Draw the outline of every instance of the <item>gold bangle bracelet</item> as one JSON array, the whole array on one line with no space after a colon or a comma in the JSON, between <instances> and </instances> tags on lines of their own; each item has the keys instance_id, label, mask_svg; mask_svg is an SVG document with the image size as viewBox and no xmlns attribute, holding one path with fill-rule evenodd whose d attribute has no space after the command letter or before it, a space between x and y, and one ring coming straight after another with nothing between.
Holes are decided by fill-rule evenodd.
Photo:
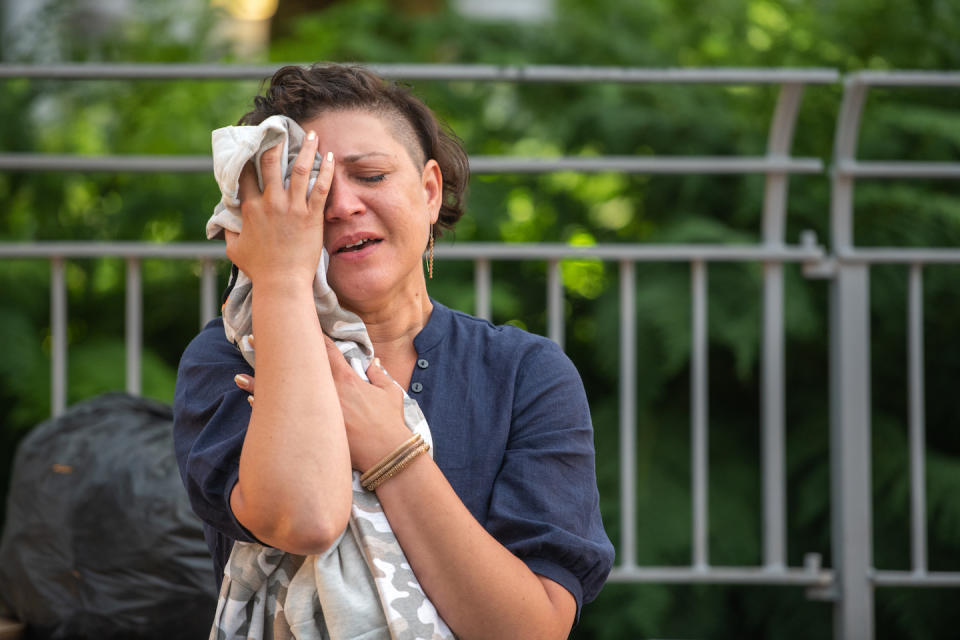
<instances>
[{"instance_id":1,"label":"gold bangle bracelet","mask_svg":"<svg viewBox=\"0 0 960 640\"><path fill-rule=\"evenodd\" d=\"M361 482L366 483L380 475L387 469L398 462L406 454L422 442L422 437L418 434L414 434L376 464L361 475Z\"/></svg>"},{"instance_id":2,"label":"gold bangle bracelet","mask_svg":"<svg viewBox=\"0 0 960 640\"><path fill-rule=\"evenodd\" d=\"M398 463L391 467L383 474L363 487L370 491L374 491L380 486L388 480L398 474L406 468L418 457L429 450L430 446L427 442L423 442L411 451L401 460Z\"/></svg>"},{"instance_id":3,"label":"gold bangle bracelet","mask_svg":"<svg viewBox=\"0 0 960 640\"><path fill-rule=\"evenodd\" d=\"M376 473L367 478L366 481L361 480L361 483L364 487L377 484L379 479L383 477L387 473L394 468L410 455L419 447L426 445L421 439L412 446L406 449L399 455L394 458L385 466Z\"/></svg>"},{"instance_id":4,"label":"gold bangle bracelet","mask_svg":"<svg viewBox=\"0 0 960 640\"><path fill-rule=\"evenodd\" d=\"M403 457L403 456L422 442L422 438L420 434L415 433L407 440L400 445L376 464L361 475L361 483L365 483L376 477Z\"/></svg>"}]
</instances>

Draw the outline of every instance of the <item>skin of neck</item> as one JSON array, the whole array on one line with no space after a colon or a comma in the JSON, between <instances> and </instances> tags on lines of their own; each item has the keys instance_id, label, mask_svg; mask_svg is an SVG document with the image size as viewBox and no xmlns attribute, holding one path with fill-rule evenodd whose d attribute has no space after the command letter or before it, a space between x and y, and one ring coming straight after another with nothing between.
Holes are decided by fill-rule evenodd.
<instances>
[{"instance_id":1,"label":"skin of neck","mask_svg":"<svg viewBox=\"0 0 960 640\"><path fill-rule=\"evenodd\" d=\"M416 353L413 347L413 340L426 324L433 310L422 272L418 271L400 291L394 290L384 297L374 300L340 300L343 306L356 314L363 320L373 345L376 356L380 358L387 370L399 381L404 375L395 374L390 365L405 368L405 360L415 359Z\"/></svg>"}]
</instances>

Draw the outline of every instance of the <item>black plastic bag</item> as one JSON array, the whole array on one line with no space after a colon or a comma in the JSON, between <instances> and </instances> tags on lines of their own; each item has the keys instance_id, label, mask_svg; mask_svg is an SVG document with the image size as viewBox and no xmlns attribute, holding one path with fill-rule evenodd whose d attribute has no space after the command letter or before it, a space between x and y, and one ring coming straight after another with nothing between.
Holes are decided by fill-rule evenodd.
<instances>
[{"instance_id":1,"label":"black plastic bag","mask_svg":"<svg viewBox=\"0 0 960 640\"><path fill-rule=\"evenodd\" d=\"M0 599L17 618L26 623L29 638L207 638L217 603L212 565L199 520L191 509L177 470L172 441L172 412L168 405L117 393L104 395L73 407L60 417L41 424L25 437L16 453L0 553Z\"/></svg>"}]
</instances>

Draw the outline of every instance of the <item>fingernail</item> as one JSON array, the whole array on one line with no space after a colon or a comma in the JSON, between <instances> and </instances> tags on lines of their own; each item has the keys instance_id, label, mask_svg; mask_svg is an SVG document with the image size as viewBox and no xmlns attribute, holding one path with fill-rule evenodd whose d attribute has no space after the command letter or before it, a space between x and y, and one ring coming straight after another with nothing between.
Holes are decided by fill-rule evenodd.
<instances>
[{"instance_id":1,"label":"fingernail","mask_svg":"<svg viewBox=\"0 0 960 640\"><path fill-rule=\"evenodd\" d=\"M249 377L243 374L237 374L234 378L235 382L239 387L244 389L248 389L250 385L250 381Z\"/></svg>"},{"instance_id":2,"label":"fingernail","mask_svg":"<svg viewBox=\"0 0 960 640\"><path fill-rule=\"evenodd\" d=\"M254 397L253 395L249 395L247 398L248 402L251 406L252 407L254 403Z\"/></svg>"},{"instance_id":3,"label":"fingernail","mask_svg":"<svg viewBox=\"0 0 960 640\"><path fill-rule=\"evenodd\" d=\"M312 130L307 133L306 139L311 141L316 138L316 133Z\"/></svg>"},{"instance_id":4,"label":"fingernail","mask_svg":"<svg viewBox=\"0 0 960 640\"><path fill-rule=\"evenodd\" d=\"M377 366L378 367L382 368L382 366L378 357L375 357L373 360L373 364Z\"/></svg>"},{"instance_id":5,"label":"fingernail","mask_svg":"<svg viewBox=\"0 0 960 640\"><path fill-rule=\"evenodd\" d=\"M328 151L326 155L326 160L329 161L333 161L334 157L332 151Z\"/></svg>"}]
</instances>

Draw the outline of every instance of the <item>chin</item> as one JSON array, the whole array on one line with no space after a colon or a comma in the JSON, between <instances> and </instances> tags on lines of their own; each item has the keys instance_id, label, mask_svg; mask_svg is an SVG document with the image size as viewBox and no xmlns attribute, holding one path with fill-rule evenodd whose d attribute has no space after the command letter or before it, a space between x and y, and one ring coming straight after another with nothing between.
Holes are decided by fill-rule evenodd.
<instances>
[{"instance_id":1,"label":"chin","mask_svg":"<svg viewBox=\"0 0 960 640\"><path fill-rule=\"evenodd\" d=\"M391 286L382 282L377 282L378 278L364 277L356 273L351 277L339 278L332 274L329 283L341 302L354 306L362 305L366 302L371 302L381 297L390 291Z\"/></svg>"},{"instance_id":2,"label":"chin","mask_svg":"<svg viewBox=\"0 0 960 640\"><path fill-rule=\"evenodd\" d=\"M416 290L408 278L397 277L396 273L384 273L377 270L357 270L340 277L337 273L331 272L329 279L329 284L336 294L341 303L350 308L357 309L386 300L392 296L408 291Z\"/></svg>"}]
</instances>

